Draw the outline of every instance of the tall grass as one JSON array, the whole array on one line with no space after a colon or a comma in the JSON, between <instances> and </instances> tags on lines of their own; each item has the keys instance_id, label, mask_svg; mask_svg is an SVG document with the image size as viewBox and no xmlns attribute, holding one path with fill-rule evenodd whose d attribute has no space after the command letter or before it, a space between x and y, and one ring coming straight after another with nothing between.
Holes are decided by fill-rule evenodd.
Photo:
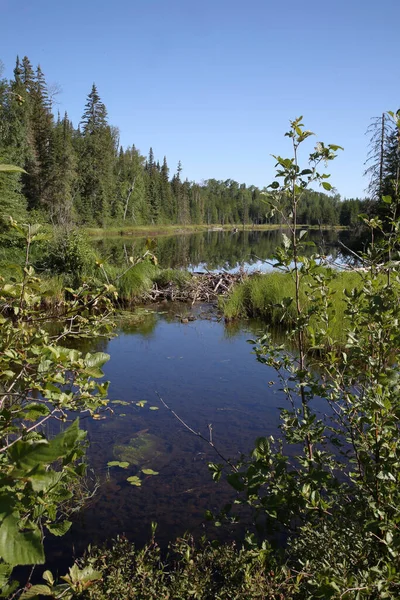
<instances>
[{"instance_id":1,"label":"tall grass","mask_svg":"<svg viewBox=\"0 0 400 600\"><path fill-rule=\"evenodd\" d=\"M220 306L226 319L231 320L236 318L251 317L259 318L273 325L288 325L297 317L294 302L286 308L282 307L282 303L286 298L295 298L295 285L293 277L289 274L276 272L266 274L254 276L249 278L241 284L236 285L228 296L220 300ZM358 271L338 273L334 279L330 282L329 286L333 294L331 307L329 311L329 327L331 336L339 342L343 342L343 326L346 319L345 311L344 290L349 291L362 285L362 280ZM310 301L308 296L310 279L306 276L302 281L300 289L300 301L304 309L308 308Z\"/></svg>"},{"instance_id":2,"label":"tall grass","mask_svg":"<svg viewBox=\"0 0 400 600\"><path fill-rule=\"evenodd\" d=\"M108 264L103 265L102 270L99 274L99 278L110 283L114 284L117 289L119 300L125 304L129 304L137 300L152 288L154 280L161 270L150 261L145 260L127 270L126 269Z\"/></svg>"},{"instance_id":3,"label":"tall grass","mask_svg":"<svg viewBox=\"0 0 400 600\"><path fill-rule=\"evenodd\" d=\"M187 271L182 270L178 269L164 269L159 271L154 280L157 285L164 287L171 283L176 286L180 289L184 289L189 283L192 279L192 275Z\"/></svg>"}]
</instances>

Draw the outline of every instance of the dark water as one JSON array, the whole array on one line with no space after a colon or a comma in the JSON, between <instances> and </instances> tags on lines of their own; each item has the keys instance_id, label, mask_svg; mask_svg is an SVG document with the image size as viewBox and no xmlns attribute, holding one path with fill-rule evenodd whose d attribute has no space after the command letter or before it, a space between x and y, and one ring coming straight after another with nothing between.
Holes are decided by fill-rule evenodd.
<instances>
[{"instance_id":1,"label":"dark water","mask_svg":"<svg viewBox=\"0 0 400 600\"><path fill-rule=\"evenodd\" d=\"M99 543L122 532L140 545L149 539L152 520L158 523L157 535L161 544L189 530L197 537L206 532L217 535L216 527L206 523L204 515L207 508L215 512L234 497L234 491L225 483L214 484L207 467L208 461L218 462L218 458L207 444L187 431L159 402L156 392L195 430L208 436L211 423L214 442L225 456L237 459L242 452L248 453L257 437L277 433L278 407L285 403L278 384L271 384L276 378L274 372L257 362L247 341L261 326L257 324L229 327L212 315L208 306L198 306L195 310L196 320L183 325L175 315L188 311L187 306L175 306L166 313L153 312L139 325L125 324L112 340L98 343L96 349L108 352L112 357L105 367L105 377L111 381L110 396L112 400L122 400L129 405L111 404L115 413L102 421L82 420L90 439L89 464L100 479L100 487L89 507L80 514L71 530L63 540L49 540L52 563L60 565L74 553L79 555L89 543ZM134 464L135 456L128 469L106 467L108 461L127 458L120 454L121 450L140 437L153 445L141 465ZM129 485L127 478L133 474L142 477L142 487ZM157 476L147 476L140 472L140 467L160 472ZM239 539L243 532L240 527L231 534ZM142 409L135 404L142 400L148 401ZM157 406L160 410L151 410L149 406Z\"/></svg>"},{"instance_id":2,"label":"dark water","mask_svg":"<svg viewBox=\"0 0 400 600\"><path fill-rule=\"evenodd\" d=\"M272 258L277 246L282 240L282 231L278 230L264 231L244 231L240 230L236 233L227 231L212 231L174 236L158 236L154 238L155 250L161 268L184 268L197 271L206 269L211 270L236 270L243 266L248 270L260 269L264 271L270 269L270 265L264 263L263 260ZM128 260L129 256L140 256L144 251L147 238L125 237L120 236L111 238L107 237L101 240L97 239L93 243L103 258L116 265L122 265ZM309 230L307 239L314 242L317 247L309 247L305 250L310 254L318 250L335 258L342 256L337 245L338 236L344 237L347 232L321 231Z\"/></svg>"}]
</instances>

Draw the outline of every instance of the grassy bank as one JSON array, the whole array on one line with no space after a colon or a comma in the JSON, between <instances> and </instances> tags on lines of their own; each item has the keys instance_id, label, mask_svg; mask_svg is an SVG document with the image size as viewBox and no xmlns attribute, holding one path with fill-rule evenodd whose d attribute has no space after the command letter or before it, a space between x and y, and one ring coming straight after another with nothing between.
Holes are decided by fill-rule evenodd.
<instances>
[{"instance_id":1,"label":"grassy bank","mask_svg":"<svg viewBox=\"0 0 400 600\"><path fill-rule=\"evenodd\" d=\"M251 277L242 283L235 286L229 295L220 299L220 307L227 320L250 317L259 318L273 325L290 325L296 317L296 310L294 301L287 307L281 306L285 299L295 297L295 282L290 274L275 272ZM345 319L345 311L344 290L351 290L362 286L362 280L359 273L355 271L338 273L329 285L333 294L332 305L330 309L329 332L333 339L342 342ZM301 287L301 303L306 310L310 304L307 296L309 279L304 278Z\"/></svg>"},{"instance_id":2,"label":"grassy bank","mask_svg":"<svg viewBox=\"0 0 400 600\"><path fill-rule=\"evenodd\" d=\"M160 288L171 284L177 289L183 289L192 278L191 274L185 271L169 269L161 269L149 261L144 261L132 267L125 273L113 265L105 264L94 273L89 276L84 274L72 284L69 274L59 274L55 275L45 274L41 275L41 282L40 286L42 291L41 300L44 308L51 309L62 305L65 298L65 289L72 287L76 288L85 283L94 287L103 283L109 283L115 286L118 294L117 305L121 307L127 307L139 303L146 302L146 296L156 283Z\"/></svg>"}]
</instances>

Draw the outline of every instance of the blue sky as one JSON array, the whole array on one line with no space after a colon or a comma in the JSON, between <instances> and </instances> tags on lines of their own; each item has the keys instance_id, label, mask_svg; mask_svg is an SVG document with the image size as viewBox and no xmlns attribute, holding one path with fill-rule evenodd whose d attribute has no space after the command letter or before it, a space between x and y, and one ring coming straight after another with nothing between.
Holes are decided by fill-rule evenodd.
<instances>
[{"instance_id":1,"label":"blue sky","mask_svg":"<svg viewBox=\"0 0 400 600\"><path fill-rule=\"evenodd\" d=\"M368 181L362 176L369 138L364 134L372 117L400 108L400 39L399 34L400 0L334 0L327 2L311 0L274 2L267 0L117 0L111 2L88 0L0 0L1 35L0 40L0 58L4 63L6 76L11 76L17 54L28 56L34 65L40 64L48 82L60 84L59 111L67 110L75 125L79 122L92 82L96 82L100 95L108 110L110 123L119 127L123 146L134 144L146 155L150 146L160 161L166 154L172 174L178 161L182 160L184 176L197 181L208 178L231 179L263 187L273 181L274 163L271 154L291 155L288 139L283 137L290 119L303 115L306 127L317 133L317 140L343 145L345 150L330 167L331 182L343 197L363 196Z\"/></svg>"}]
</instances>

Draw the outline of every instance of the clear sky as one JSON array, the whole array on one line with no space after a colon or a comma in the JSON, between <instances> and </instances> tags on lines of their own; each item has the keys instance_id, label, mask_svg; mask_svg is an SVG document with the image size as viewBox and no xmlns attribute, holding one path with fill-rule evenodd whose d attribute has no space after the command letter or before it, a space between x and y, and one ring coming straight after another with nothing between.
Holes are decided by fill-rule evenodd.
<instances>
[{"instance_id":1,"label":"clear sky","mask_svg":"<svg viewBox=\"0 0 400 600\"><path fill-rule=\"evenodd\" d=\"M330 168L331 182L343 197L363 196L368 181L362 176L368 143L365 133L372 117L400 108L400 0L277 0L67 0L0 0L0 57L6 67L5 74L11 77L17 55L28 56L34 65L40 64L48 82L60 84L59 111L67 110L75 126L79 122L87 96L94 81L108 110L110 123L119 127L123 146L134 144L146 155L151 145L160 162L166 154L172 174L179 159L183 165L183 176L196 181L210 178L235 180L263 187L271 182L275 170L271 153L290 156L289 139L282 137L291 119L303 114L306 127L316 133L319 140L344 146L345 150Z\"/></svg>"}]
</instances>

